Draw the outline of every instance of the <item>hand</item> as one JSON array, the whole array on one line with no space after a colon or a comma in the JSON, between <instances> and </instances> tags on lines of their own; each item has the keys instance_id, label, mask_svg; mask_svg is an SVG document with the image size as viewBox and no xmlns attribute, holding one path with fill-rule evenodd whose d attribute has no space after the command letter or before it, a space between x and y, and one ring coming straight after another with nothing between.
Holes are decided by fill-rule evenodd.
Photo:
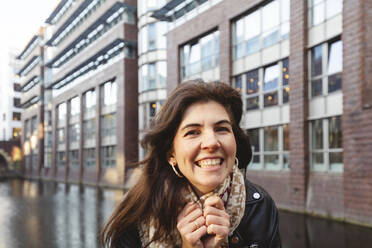
<instances>
[{"instance_id":1,"label":"hand","mask_svg":"<svg viewBox=\"0 0 372 248\"><path fill-rule=\"evenodd\" d=\"M205 248L200 238L207 234L207 228L205 224L205 219L202 210L195 202L191 202L186 205L178 216L177 221L177 228L181 236L182 240L182 248L190 247Z\"/></svg>"},{"instance_id":2,"label":"hand","mask_svg":"<svg viewBox=\"0 0 372 248\"><path fill-rule=\"evenodd\" d=\"M207 198L204 204L204 215L207 228L207 233L208 233L207 237L203 238L203 244L205 248L212 248L219 247L228 235L230 226L230 217L225 210L223 202L218 196L214 195L208 198Z\"/></svg>"}]
</instances>

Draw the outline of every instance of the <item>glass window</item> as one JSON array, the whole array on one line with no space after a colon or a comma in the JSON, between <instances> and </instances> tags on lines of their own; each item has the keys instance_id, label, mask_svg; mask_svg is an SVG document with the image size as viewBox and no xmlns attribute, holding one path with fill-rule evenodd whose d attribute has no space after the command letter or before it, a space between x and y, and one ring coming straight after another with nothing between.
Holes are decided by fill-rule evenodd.
<instances>
[{"instance_id":1,"label":"glass window","mask_svg":"<svg viewBox=\"0 0 372 248\"><path fill-rule=\"evenodd\" d=\"M247 111L257 109L259 109L259 96L253 96L255 97L250 97L246 99L246 109Z\"/></svg>"},{"instance_id":2,"label":"glass window","mask_svg":"<svg viewBox=\"0 0 372 248\"><path fill-rule=\"evenodd\" d=\"M234 83L234 87L237 91L242 92L242 83L243 85L242 80L243 80L242 75L239 75L235 77Z\"/></svg>"},{"instance_id":3,"label":"glass window","mask_svg":"<svg viewBox=\"0 0 372 248\"><path fill-rule=\"evenodd\" d=\"M342 59L342 41L339 40L330 44L329 43L328 66L328 92L332 92L341 89L341 85L342 81L341 76L343 62Z\"/></svg>"},{"instance_id":4,"label":"glass window","mask_svg":"<svg viewBox=\"0 0 372 248\"><path fill-rule=\"evenodd\" d=\"M20 121L21 119L21 113L17 112L13 112L13 121Z\"/></svg>"},{"instance_id":5,"label":"glass window","mask_svg":"<svg viewBox=\"0 0 372 248\"><path fill-rule=\"evenodd\" d=\"M243 56L243 45L242 41L244 40L244 19L239 19L241 20L236 21L234 25L234 30L235 30L234 35L235 45L236 43L234 50L234 58L237 59Z\"/></svg>"},{"instance_id":6,"label":"glass window","mask_svg":"<svg viewBox=\"0 0 372 248\"><path fill-rule=\"evenodd\" d=\"M104 83L101 87L101 99L103 106L106 106L115 105L117 101L117 86L116 82L112 81L114 82L108 82Z\"/></svg>"},{"instance_id":7,"label":"glass window","mask_svg":"<svg viewBox=\"0 0 372 248\"><path fill-rule=\"evenodd\" d=\"M329 135L329 148L342 148L342 134L341 117L339 116L335 117L331 117L329 120L329 125L328 123L329 131L328 129Z\"/></svg>"},{"instance_id":8,"label":"glass window","mask_svg":"<svg viewBox=\"0 0 372 248\"><path fill-rule=\"evenodd\" d=\"M102 137L106 137L115 136L116 134L116 115L115 113L112 113L104 115L101 118L101 135Z\"/></svg>"},{"instance_id":9,"label":"glass window","mask_svg":"<svg viewBox=\"0 0 372 248\"><path fill-rule=\"evenodd\" d=\"M279 13L280 10L279 6L279 2L278 0L270 3L263 7L262 13L263 13L262 21L263 21L262 25L263 29L263 47L267 47L272 45L278 42L279 40L279 24L280 26Z\"/></svg>"},{"instance_id":10,"label":"glass window","mask_svg":"<svg viewBox=\"0 0 372 248\"><path fill-rule=\"evenodd\" d=\"M261 25L260 12L256 11L252 13L245 17L245 28L244 32L245 36L245 54L248 55L250 54L258 51L260 47L260 43L259 36L261 32Z\"/></svg>"},{"instance_id":11,"label":"glass window","mask_svg":"<svg viewBox=\"0 0 372 248\"><path fill-rule=\"evenodd\" d=\"M94 89L93 89L84 93L84 110L86 111L93 110L91 111L95 112L96 100L96 93Z\"/></svg>"},{"instance_id":12,"label":"glass window","mask_svg":"<svg viewBox=\"0 0 372 248\"><path fill-rule=\"evenodd\" d=\"M311 23L313 26L322 23L325 19L325 12L324 14L325 9L324 2L320 1L313 1L313 5L311 9L312 9L311 14Z\"/></svg>"},{"instance_id":13,"label":"glass window","mask_svg":"<svg viewBox=\"0 0 372 248\"><path fill-rule=\"evenodd\" d=\"M57 108L58 108L57 110L58 118L57 116L58 122L62 122L66 120L66 118L67 108L66 103L63 103L59 104Z\"/></svg>"},{"instance_id":14,"label":"glass window","mask_svg":"<svg viewBox=\"0 0 372 248\"><path fill-rule=\"evenodd\" d=\"M166 87L166 83L167 69L167 65L165 61L159 61L161 62L157 62L157 73L159 80L158 80L160 88L161 87Z\"/></svg>"},{"instance_id":15,"label":"glass window","mask_svg":"<svg viewBox=\"0 0 372 248\"><path fill-rule=\"evenodd\" d=\"M148 77L149 89L155 89L156 87L156 70L155 63L152 63L148 64Z\"/></svg>"},{"instance_id":16,"label":"glass window","mask_svg":"<svg viewBox=\"0 0 372 248\"><path fill-rule=\"evenodd\" d=\"M265 68L264 73L264 85L263 89L265 92L270 91L277 89L279 80L279 68L278 64L276 64Z\"/></svg>"},{"instance_id":17,"label":"glass window","mask_svg":"<svg viewBox=\"0 0 372 248\"><path fill-rule=\"evenodd\" d=\"M116 146L103 146L105 147L101 147L101 166L104 167L115 167L116 165Z\"/></svg>"},{"instance_id":18,"label":"glass window","mask_svg":"<svg viewBox=\"0 0 372 248\"><path fill-rule=\"evenodd\" d=\"M150 112L149 110L149 115L151 118L155 116L156 114L156 110L157 104L155 102L151 102L150 104L149 102L149 108Z\"/></svg>"},{"instance_id":19,"label":"glass window","mask_svg":"<svg viewBox=\"0 0 372 248\"><path fill-rule=\"evenodd\" d=\"M18 98L14 97L13 100L13 106L15 107L19 107L19 106L21 102L20 98Z\"/></svg>"},{"instance_id":20,"label":"glass window","mask_svg":"<svg viewBox=\"0 0 372 248\"><path fill-rule=\"evenodd\" d=\"M69 151L69 166L74 167L79 167L79 150L73 150Z\"/></svg>"},{"instance_id":21,"label":"glass window","mask_svg":"<svg viewBox=\"0 0 372 248\"><path fill-rule=\"evenodd\" d=\"M66 156L65 152L61 151L60 150L57 154L57 166L61 167L65 167L66 165Z\"/></svg>"},{"instance_id":22,"label":"glass window","mask_svg":"<svg viewBox=\"0 0 372 248\"><path fill-rule=\"evenodd\" d=\"M343 2L342 0L327 0L326 5L326 18L328 19L336 15L341 13L342 12Z\"/></svg>"},{"instance_id":23,"label":"glass window","mask_svg":"<svg viewBox=\"0 0 372 248\"><path fill-rule=\"evenodd\" d=\"M289 134L290 134L289 124L285 124L284 126L283 124L283 150L285 151L289 151L290 149L290 138Z\"/></svg>"},{"instance_id":24,"label":"glass window","mask_svg":"<svg viewBox=\"0 0 372 248\"><path fill-rule=\"evenodd\" d=\"M79 97L75 97L70 100L70 111L71 117L77 116L80 112L80 101Z\"/></svg>"},{"instance_id":25,"label":"glass window","mask_svg":"<svg viewBox=\"0 0 372 248\"><path fill-rule=\"evenodd\" d=\"M64 144L65 142L65 129L63 128L59 128L58 130L57 128L58 143L59 144Z\"/></svg>"},{"instance_id":26,"label":"glass window","mask_svg":"<svg viewBox=\"0 0 372 248\"><path fill-rule=\"evenodd\" d=\"M288 59L284 59L282 62L282 75L283 93L283 104L289 102L289 94L290 90L289 83L289 63Z\"/></svg>"},{"instance_id":27,"label":"glass window","mask_svg":"<svg viewBox=\"0 0 372 248\"><path fill-rule=\"evenodd\" d=\"M12 131L12 135L13 139L18 139L21 135L21 128L13 128Z\"/></svg>"},{"instance_id":28,"label":"glass window","mask_svg":"<svg viewBox=\"0 0 372 248\"><path fill-rule=\"evenodd\" d=\"M69 125L69 142L71 143L78 142L80 139L80 128L79 123L76 123L72 125Z\"/></svg>"},{"instance_id":29,"label":"glass window","mask_svg":"<svg viewBox=\"0 0 372 248\"><path fill-rule=\"evenodd\" d=\"M148 50L152 50L156 48L156 38L155 23L152 23L148 25Z\"/></svg>"},{"instance_id":30,"label":"glass window","mask_svg":"<svg viewBox=\"0 0 372 248\"><path fill-rule=\"evenodd\" d=\"M96 159L95 148L87 148L83 149L83 159L84 167L95 167L96 165Z\"/></svg>"},{"instance_id":31,"label":"glass window","mask_svg":"<svg viewBox=\"0 0 372 248\"><path fill-rule=\"evenodd\" d=\"M258 128L256 129L251 129L247 130L247 133L249 137L249 140L251 144L252 148L252 152L259 152L260 150L259 134L259 130Z\"/></svg>"},{"instance_id":32,"label":"glass window","mask_svg":"<svg viewBox=\"0 0 372 248\"><path fill-rule=\"evenodd\" d=\"M93 119L85 120L83 123L83 132L84 140L86 140L95 139L96 135L96 120L95 118L91 118Z\"/></svg>"},{"instance_id":33,"label":"glass window","mask_svg":"<svg viewBox=\"0 0 372 248\"><path fill-rule=\"evenodd\" d=\"M148 64L146 64L142 66L141 65L140 72L142 84L142 90L144 91L148 90Z\"/></svg>"},{"instance_id":34,"label":"glass window","mask_svg":"<svg viewBox=\"0 0 372 248\"><path fill-rule=\"evenodd\" d=\"M257 93L259 90L259 80L258 69L251 71L246 73L246 77L247 81L246 82L247 87L247 92L246 92L248 95Z\"/></svg>"},{"instance_id":35,"label":"glass window","mask_svg":"<svg viewBox=\"0 0 372 248\"><path fill-rule=\"evenodd\" d=\"M313 76L317 76L322 74L322 45L315 46L317 47L312 48L311 55L312 60L311 69L311 75Z\"/></svg>"},{"instance_id":36,"label":"glass window","mask_svg":"<svg viewBox=\"0 0 372 248\"><path fill-rule=\"evenodd\" d=\"M312 148L315 149L323 149L323 123L321 119L313 121L311 127L312 125Z\"/></svg>"},{"instance_id":37,"label":"glass window","mask_svg":"<svg viewBox=\"0 0 372 248\"><path fill-rule=\"evenodd\" d=\"M278 151L278 127L276 126L273 126L269 127L265 127L264 130L264 150L267 151Z\"/></svg>"}]
</instances>

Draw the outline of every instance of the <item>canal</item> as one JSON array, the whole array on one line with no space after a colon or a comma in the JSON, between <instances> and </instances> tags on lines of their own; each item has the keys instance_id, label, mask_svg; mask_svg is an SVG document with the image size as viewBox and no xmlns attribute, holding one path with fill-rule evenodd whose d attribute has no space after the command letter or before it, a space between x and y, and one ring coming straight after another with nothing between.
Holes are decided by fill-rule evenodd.
<instances>
[{"instance_id":1,"label":"canal","mask_svg":"<svg viewBox=\"0 0 372 248\"><path fill-rule=\"evenodd\" d=\"M45 182L13 179L0 181L0 248L88 248L96 248L100 247L97 240L97 235L104 222L108 218L115 206L123 198L123 190L104 190L93 187L73 185L53 182ZM281 211L280 216L283 248L367 248L372 248L372 229L296 214Z\"/></svg>"}]
</instances>

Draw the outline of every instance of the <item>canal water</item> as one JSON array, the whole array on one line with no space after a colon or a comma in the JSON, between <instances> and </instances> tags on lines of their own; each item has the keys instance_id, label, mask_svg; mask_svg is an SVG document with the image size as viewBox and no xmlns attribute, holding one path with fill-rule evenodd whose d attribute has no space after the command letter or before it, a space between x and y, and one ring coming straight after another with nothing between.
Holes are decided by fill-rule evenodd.
<instances>
[{"instance_id":1,"label":"canal water","mask_svg":"<svg viewBox=\"0 0 372 248\"><path fill-rule=\"evenodd\" d=\"M13 179L11 180L0 181L0 248L96 248L100 247L97 239L97 235L103 224L123 196L123 190L103 190L99 188L60 183ZM283 248L372 248L372 229L365 228L287 212L280 212L280 226Z\"/></svg>"}]
</instances>

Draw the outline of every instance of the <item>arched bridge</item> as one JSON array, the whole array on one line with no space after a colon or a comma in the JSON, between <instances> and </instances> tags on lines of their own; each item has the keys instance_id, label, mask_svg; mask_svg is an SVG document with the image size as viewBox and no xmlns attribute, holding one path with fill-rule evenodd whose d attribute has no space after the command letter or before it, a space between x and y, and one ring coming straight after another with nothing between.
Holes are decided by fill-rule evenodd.
<instances>
[{"instance_id":1,"label":"arched bridge","mask_svg":"<svg viewBox=\"0 0 372 248\"><path fill-rule=\"evenodd\" d=\"M0 141L0 178L6 177L12 175L17 171L19 171L21 164L22 154L20 146L20 140L10 140L8 141Z\"/></svg>"}]
</instances>

